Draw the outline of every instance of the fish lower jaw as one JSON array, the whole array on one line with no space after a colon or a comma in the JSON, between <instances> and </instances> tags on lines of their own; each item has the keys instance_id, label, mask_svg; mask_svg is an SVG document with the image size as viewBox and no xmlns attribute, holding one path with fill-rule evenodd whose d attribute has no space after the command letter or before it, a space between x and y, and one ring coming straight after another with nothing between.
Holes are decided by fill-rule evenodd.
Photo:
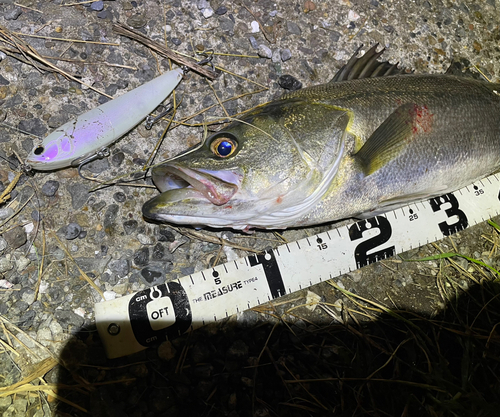
<instances>
[{"instance_id":1,"label":"fish lower jaw","mask_svg":"<svg viewBox=\"0 0 500 417\"><path fill-rule=\"evenodd\" d=\"M229 228L239 230L248 231L252 226L247 225L245 222L241 223L237 223L223 219L179 215L171 214L159 214L151 216L145 216L147 219L163 223L169 223L177 225L199 227L222 228Z\"/></svg>"}]
</instances>

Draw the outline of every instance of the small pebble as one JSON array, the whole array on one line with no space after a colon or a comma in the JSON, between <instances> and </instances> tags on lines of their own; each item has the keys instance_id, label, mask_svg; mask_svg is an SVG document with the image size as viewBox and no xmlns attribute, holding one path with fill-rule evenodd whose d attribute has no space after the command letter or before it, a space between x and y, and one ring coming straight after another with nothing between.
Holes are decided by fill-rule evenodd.
<instances>
[{"instance_id":1,"label":"small pebble","mask_svg":"<svg viewBox=\"0 0 500 417\"><path fill-rule=\"evenodd\" d=\"M136 230L138 226L138 222L135 220L130 220L123 222L123 227L126 235L130 235L131 234Z\"/></svg>"},{"instance_id":2,"label":"small pebble","mask_svg":"<svg viewBox=\"0 0 500 417\"><path fill-rule=\"evenodd\" d=\"M104 293L103 293L105 301L109 301L115 299L116 297L116 293L112 291L104 291Z\"/></svg>"},{"instance_id":3,"label":"small pebble","mask_svg":"<svg viewBox=\"0 0 500 417\"><path fill-rule=\"evenodd\" d=\"M136 29L137 29L141 28L147 24L147 21L145 17L141 15L134 15L127 19L127 25L128 25ZM102 13L101 11L98 15L98 18L100 13Z\"/></svg>"},{"instance_id":4,"label":"small pebble","mask_svg":"<svg viewBox=\"0 0 500 417\"><path fill-rule=\"evenodd\" d=\"M144 266L148 264L149 262L149 250L147 247L143 247L138 250L134 253L133 261L135 265L140 266Z\"/></svg>"},{"instance_id":5,"label":"small pebble","mask_svg":"<svg viewBox=\"0 0 500 417\"><path fill-rule=\"evenodd\" d=\"M114 260L110 261L109 266L108 264L110 270L116 274L121 278L122 278L128 275L130 271L130 265L128 260L126 259L117 259L119 260Z\"/></svg>"},{"instance_id":6,"label":"small pebble","mask_svg":"<svg viewBox=\"0 0 500 417\"><path fill-rule=\"evenodd\" d=\"M34 303L35 301L35 292L33 289L29 288L24 288L21 293L22 294L21 297L22 301L23 301L30 305ZM18 269L19 271L19 267L18 265Z\"/></svg>"},{"instance_id":7,"label":"small pebble","mask_svg":"<svg viewBox=\"0 0 500 417\"><path fill-rule=\"evenodd\" d=\"M17 127L21 130L26 131L34 135L39 137L43 137L48 130L44 122L37 118L30 119L25 119L20 122Z\"/></svg>"},{"instance_id":8,"label":"small pebble","mask_svg":"<svg viewBox=\"0 0 500 417\"><path fill-rule=\"evenodd\" d=\"M233 33L235 24L234 23L230 18L220 18L219 21L219 26L221 31L226 31L230 33Z\"/></svg>"},{"instance_id":9,"label":"small pebble","mask_svg":"<svg viewBox=\"0 0 500 417\"><path fill-rule=\"evenodd\" d=\"M2 237L0 237L0 254L4 252L3 251L7 248L7 244L6 240Z\"/></svg>"},{"instance_id":10,"label":"small pebble","mask_svg":"<svg viewBox=\"0 0 500 417\"><path fill-rule=\"evenodd\" d=\"M163 272L156 268L155 268L148 266L141 270L141 275L148 285L156 285L160 284L163 280L163 276L164 276Z\"/></svg>"},{"instance_id":11,"label":"small pebble","mask_svg":"<svg viewBox=\"0 0 500 417\"><path fill-rule=\"evenodd\" d=\"M265 45L261 44L258 48L258 55L264 58L270 59L271 57L272 59L272 50L268 47Z\"/></svg>"},{"instance_id":12,"label":"small pebble","mask_svg":"<svg viewBox=\"0 0 500 417\"><path fill-rule=\"evenodd\" d=\"M316 9L316 7L315 3L310 0L306 0L304 4L304 12L307 13Z\"/></svg>"},{"instance_id":13,"label":"small pebble","mask_svg":"<svg viewBox=\"0 0 500 417\"><path fill-rule=\"evenodd\" d=\"M91 207L94 212L98 212L102 210L106 205L106 202L104 201L99 201L99 202L92 205L91 206Z\"/></svg>"},{"instance_id":14,"label":"small pebble","mask_svg":"<svg viewBox=\"0 0 500 417\"><path fill-rule=\"evenodd\" d=\"M279 85L286 90L295 91L301 88L302 88L302 83L299 81L294 77L290 75L286 74L279 77L278 82Z\"/></svg>"},{"instance_id":15,"label":"small pebble","mask_svg":"<svg viewBox=\"0 0 500 417\"><path fill-rule=\"evenodd\" d=\"M163 245L160 243L158 243L154 246L153 251L153 259L157 260L161 260L163 257L165 253L165 249Z\"/></svg>"},{"instance_id":16,"label":"small pebble","mask_svg":"<svg viewBox=\"0 0 500 417\"><path fill-rule=\"evenodd\" d=\"M277 49L276 50L272 52L272 56L271 58L272 62L276 63L280 61L281 60L281 56L280 51L281 50Z\"/></svg>"},{"instance_id":17,"label":"small pebble","mask_svg":"<svg viewBox=\"0 0 500 417\"><path fill-rule=\"evenodd\" d=\"M89 33L86 29L81 29L80 33L80 37L85 41L93 41L93 35ZM84 81L85 81L85 79L81 79Z\"/></svg>"},{"instance_id":18,"label":"small pebble","mask_svg":"<svg viewBox=\"0 0 500 417\"><path fill-rule=\"evenodd\" d=\"M3 237L6 241L8 245L11 249L16 249L25 244L27 240L27 236L25 231L23 227L18 226L3 233Z\"/></svg>"},{"instance_id":19,"label":"small pebble","mask_svg":"<svg viewBox=\"0 0 500 417\"><path fill-rule=\"evenodd\" d=\"M119 209L119 206L116 204L111 204L107 209L105 213L103 223L106 233L110 234L108 233L112 230L110 230L115 222Z\"/></svg>"},{"instance_id":20,"label":"small pebble","mask_svg":"<svg viewBox=\"0 0 500 417\"><path fill-rule=\"evenodd\" d=\"M251 45L254 49L258 49L259 45L256 40L255 37L251 36L248 38Z\"/></svg>"},{"instance_id":21,"label":"small pebble","mask_svg":"<svg viewBox=\"0 0 500 417\"><path fill-rule=\"evenodd\" d=\"M186 238L184 240L184 236L179 239L180 240L175 240L174 242L170 243L169 247L169 251L172 253L174 253L176 249L188 241L190 239Z\"/></svg>"},{"instance_id":22,"label":"small pebble","mask_svg":"<svg viewBox=\"0 0 500 417\"><path fill-rule=\"evenodd\" d=\"M300 27L294 22L292 21L287 21L287 31L292 34L297 35L301 35L301 31Z\"/></svg>"},{"instance_id":23,"label":"small pebble","mask_svg":"<svg viewBox=\"0 0 500 417\"><path fill-rule=\"evenodd\" d=\"M121 203L125 202L127 197L126 196L123 192L116 192L113 196L114 200L120 203Z\"/></svg>"},{"instance_id":24,"label":"small pebble","mask_svg":"<svg viewBox=\"0 0 500 417\"><path fill-rule=\"evenodd\" d=\"M161 242L174 242L175 240L175 236L172 231L167 228L163 227L160 227L159 232L160 235L158 239Z\"/></svg>"},{"instance_id":25,"label":"small pebble","mask_svg":"<svg viewBox=\"0 0 500 417\"><path fill-rule=\"evenodd\" d=\"M260 32L260 27L257 21L252 21L251 24L251 31L252 33L256 33Z\"/></svg>"},{"instance_id":26,"label":"small pebble","mask_svg":"<svg viewBox=\"0 0 500 417\"><path fill-rule=\"evenodd\" d=\"M66 185L68 191L71 196L72 202L72 207L74 210L78 210L83 207L87 200L89 196L89 186L85 184L78 183L73 185Z\"/></svg>"},{"instance_id":27,"label":"small pebble","mask_svg":"<svg viewBox=\"0 0 500 417\"><path fill-rule=\"evenodd\" d=\"M30 223L24 225L23 228L26 234L27 234L31 233L34 229L34 225L31 221Z\"/></svg>"},{"instance_id":28,"label":"small pebble","mask_svg":"<svg viewBox=\"0 0 500 417\"><path fill-rule=\"evenodd\" d=\"M10 255L8 255L4 257L0 257L0 273L4 273L13 269L14 265L14 262L11 260Z\"/></svg>"},{"instance_id":29,"label":"small pebble","mask_svg":"<svg viewBox=\"0 0 500 417\"><path fill-rule=\"evenodd\" d=\"M133 158L132 162L136 165L141 166L141 167L145 165L146 164L146 160L142 158Z\"/></svg>"},{"instance_id":30,"label":"small pebble","mask_svg":"<svg viewBox=\"0 0 500 417\"><path fill-rule=\"evenodd\" d=\"M22 13L22 12L21 8L15 7L8 9L7 11L3 13L3 16L5 20L16 20Z\"/></svg>"},{"instance_id":31,"label":"small pebble","mask_svg":"<svg viewBox=\"0 0 500 417\"><path fill-rule=\"evenodd\" d=\"M112 156L111 161L113 166L118 167L122 164L123 161L125 156L123 152L118 152Z\"/></svg>"},{"instance_id":32,"label":"small pebble","mask_svg":"<svg viewBox=\"0 0 500 417\"><path fill-rule=\"evenodd\" d=\"M333 42L338 42L341 37L341 34L337 31L334 30L330 32L330 40Z\"/></svg>"},{"instance_id":33,"label":"small pebble","mask_svg":"<svg viewBox=\"0 0 500 417\"><path fill-rule=\"evenodd\" d=\"M4 220L14 214L14 210L10 207L4 207L0 209L0 220Z\"/></svg>"},{"instance_id":34,"label":"small pebble","mask_svg":"<svg viewBox=\"0 0 500 417\"><path fill-rule=\"evenodd\" d=\"M31 214L31 218L35 221L41 221L43 216L42 215L38 210L33 210Z\"/></svg>"},{"instance_id":35,"label":"small pebble","mask_svg":"<svg viewBox=\"0 0 500 417\"><path fill-rule=\"evenodd\" d=\"M359 19L360 17L361 16L352 10L349 10L348 15L348 19L351 21L355 21Z\"/></svg>"},{"instance_id":36,"label":"small pebble","mask_svg":"<svg viewBox=\"0 0 500 417\"><path fill-rule=\"evenodd\" d=\"M205 9L204 9L202 13L205 19L207 19L214 15L214 10L210 7L209 7Z\"/></svg>"},{"instance_id":37,"label":"small pebble","mask_svg":"<svg viewBox=\"0 0 500 417\"><path fill-rule=\"evenodd\" d=\"M292 57L290 49L286 48L281 50L281 60L284 62L288 60Z\"/></svg>"},{"instance_id":38,"label":"small pebble","mask_svg":"<svg viewBox=\"0 0 500 417\"><path fill-rule=\"evenodd\" d=\"M117 294L123 295L127 293L128 288L128 284L127 282L123 282L125 283L118 284L113 287L113 291Z\"/></svg>"},{"instance_id":39,"label":"small pebble","mask_svg":"<svg viewBox=\"0 0 500 417\"><path fill-rule=\"evenodd\" d=\"M68 310L60 310L56 309L54 315L63 329L67 329L71 327L74 327L78 329L84 324L84 319L72 311Z\"/></svg>"},{"instance_id":40,"label":"small pebble","mask_svg":"<svg viewBox=\"0 0 500 417\"><path fill-rule=\"evenodd\" d=\"M225 6L221 6L216 9L218 10L215 10L215 13L218 15L225 15L223 14L227 13L227 8Z\"/></svg>"},{"instance_id":41,"label":"small pebble","mask_svg":"<svg viewBox=\"0 0 500 417\"><path fill-rule=\"evenodd\" d=\"M99 11L103 10L104 6L104 4L102 0L98 0L98 1L93 2L90 7L92 11Z\"/></svg>"},{"instance_id":42,"label":"small pebble","mask_svg":"<svg viewBox=\"0 0 500 417\"><path fill-rule=\"evenodd\" d=\"M5 289L10 289L15 285L10 282L4 279L0 279L0 288Z\"/></svg>"},{"instance_id":43,"label":"small pebble","mask_svg":"<svg viewBox=\"0 0 500 417\"><path fill-rule=\"evenodd\" d=\"M197 5L198 9L201 10L205 9L210 7L210 4L208 0L198 0Z\"/></svg>"},{"instance_id":44,"label":"small pebble","mask_svg":"<svg viewBox=\"0 0 500 417\"><path fill-rule=\"evenodd\" d=\"M77 223L71 223L66 226L66 230L65 231L64 236L66 240L72 240L77 238L81 232L82 230L81 226Z\"/></svg>"},{"instance_id":45,"label":"small pebble","mask_svg":"<svg viewBox=\"0 0 500 417\"><path fill-rule=\"evenodd\" d=\"M110 11L108 10L104 10L97 13L97 17L101 19L111 19L112 17L112 15Z\"/></svg>"},{"instance_id":46,"label":"small pebble","mask_svg":"<svg viewBox=\"0 0 500 417\"><path fill-rule=\"evenodd\" d=\"M141 233L140 232L137 236L137 238L141 244L146 245L151 245L155 242L154 241L151 237Z\"/></svg>"}]
</instances>

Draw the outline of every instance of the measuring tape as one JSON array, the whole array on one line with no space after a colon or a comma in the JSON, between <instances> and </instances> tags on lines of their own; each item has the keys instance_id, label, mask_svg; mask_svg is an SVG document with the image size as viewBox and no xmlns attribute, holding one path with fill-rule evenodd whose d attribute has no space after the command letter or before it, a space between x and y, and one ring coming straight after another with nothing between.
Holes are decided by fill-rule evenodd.
<instances>
[{"instance_id":1,"label":"measuring tape","mask_svg":"<svg viewBox=\"0 0 500 417\"><path fill-rule=\"evenodd\" d=\"M261 254L252 255L192 274L170 282L149 288L131 295L95 304L96 325L108 357L115 358L131 354L173 338L203 325L223 319L237 313L397 254L443 238L499 214L500 206L500 179L496 174L457 191L403 207L369 219L359 221L284 245Z\"/></svg>"}]
</instances>

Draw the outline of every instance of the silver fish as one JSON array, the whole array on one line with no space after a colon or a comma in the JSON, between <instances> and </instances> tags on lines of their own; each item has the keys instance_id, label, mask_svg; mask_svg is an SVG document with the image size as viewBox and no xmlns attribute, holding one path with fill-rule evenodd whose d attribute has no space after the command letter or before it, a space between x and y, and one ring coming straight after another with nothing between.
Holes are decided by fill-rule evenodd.
<instances>
[{"instance_id":1,"label":"silver fish","mask_svg":"<svg viewBox=\"0 0 500 417\"><path fill-rule=\"evenodd\" d=\"M251 228L279 229L313 225L352 217L359 218L371 216L409 203L454 191L500 169L500 85L452 75L427 75L401 74L397 67L378 62L378 55L373 47L364 57L351 59L332 82L292 92L249 113L223 130L209 137L201 146L153 169L153 181L161 193L143 206L143 217L156 221L247 230Z\"/></svg>"}]
</instances>

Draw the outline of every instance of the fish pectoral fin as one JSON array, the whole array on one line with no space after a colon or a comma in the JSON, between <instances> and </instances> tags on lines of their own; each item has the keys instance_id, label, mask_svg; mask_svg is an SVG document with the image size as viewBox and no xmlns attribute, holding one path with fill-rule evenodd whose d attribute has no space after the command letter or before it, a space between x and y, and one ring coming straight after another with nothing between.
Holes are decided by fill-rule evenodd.
<instances>
[{"instance_id":1,"label":"fish pectoral fin","mask_svg":"<svg viewBox=\"0 0 500 417\"><path fill-rule=\"evenodd\" d=\"M354 156L361 164L365 175L370 175L378 170L397 157L411 141L417 128L416 120L420 106L413 103L409 103L400 106L378 127Z\"/></svg>"}]
</instances>

